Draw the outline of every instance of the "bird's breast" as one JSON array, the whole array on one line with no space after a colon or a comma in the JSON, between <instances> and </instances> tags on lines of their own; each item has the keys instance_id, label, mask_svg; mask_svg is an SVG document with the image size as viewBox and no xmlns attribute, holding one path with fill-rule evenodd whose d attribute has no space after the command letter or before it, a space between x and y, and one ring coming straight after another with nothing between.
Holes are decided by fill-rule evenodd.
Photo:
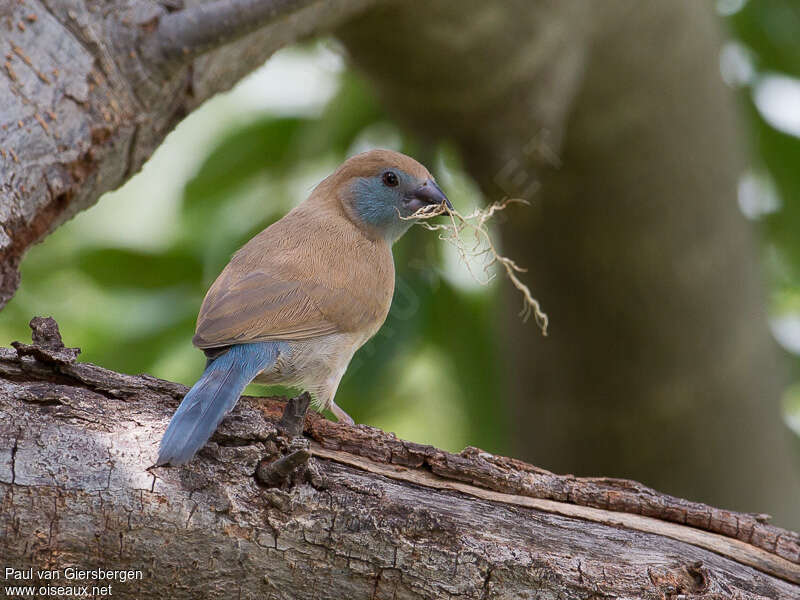
<instances>
[{"instance_id":1,"label":"bird's breast","mask_svg":"<svg viewBox=\"0 0 800 600\"><path fill-rule=\"evenodd\" d=\"M339 325L339 331L353 333L363 343L377 332L385 320L391 305L394 288L395 271L390 247L382 242L362 242L355 248L349 248L339 256L331 269L325 270L328 280L326 285L328 298L324 310L329 311L328 317Z\"/></svg>"}]
</instances>

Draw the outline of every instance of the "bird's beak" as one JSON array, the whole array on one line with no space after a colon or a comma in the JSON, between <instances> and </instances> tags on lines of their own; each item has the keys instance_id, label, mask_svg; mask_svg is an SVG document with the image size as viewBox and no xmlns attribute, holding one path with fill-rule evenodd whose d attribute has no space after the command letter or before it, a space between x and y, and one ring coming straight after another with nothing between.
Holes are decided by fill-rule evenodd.
<instances>
[{"instance_id":1,"label":"bird's beak","mask_svg":"<svg viewBox=\"0 0 800 600\"><path fill-rule=\"evenodd\" d=\"M449 200L433 179L428 179L425 183L414 191L408 201L409 207L415 212L421 208L427 206L439 206L443 205L447 209L444 214L449 214L449 210L454 208Z\"/></svg>"}]
</instances>

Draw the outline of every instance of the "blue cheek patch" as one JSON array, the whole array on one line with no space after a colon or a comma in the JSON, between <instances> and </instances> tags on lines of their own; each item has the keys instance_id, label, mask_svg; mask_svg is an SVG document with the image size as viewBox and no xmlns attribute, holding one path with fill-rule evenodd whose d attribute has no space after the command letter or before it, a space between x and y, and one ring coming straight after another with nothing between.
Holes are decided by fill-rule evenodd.
<instances>
[{"instance_id":1,"label":"blue cheek patch","mask_svg":"<svg viewBox=\"0 0 800 600\"><path fill-rule=\"evenodd\" d=\"M360 178L355 181L351 189L354 199L353 205L358 216L362 222L378 229L382 234L386 241L392 244L408 230L413 222L400 219L400 207L403 196L403 182L408 178L404 173L398 172L401 184L397 187L389 187L384 184L381 177Z\"/></svg>"},{"instance_id":2,"label":"blue cheek patch","mask_svg":"<svg viewBox=\"0 0 800 600\"><path fill-rule=\"evenodd\" d=\"M379 228L390 227L399 217L397 205L399 199L396 188L390 188L384 185L380 178L361 178L352 186L355 199L354 205L359 217L366 223Z\"/></svg>"}]
</instances>

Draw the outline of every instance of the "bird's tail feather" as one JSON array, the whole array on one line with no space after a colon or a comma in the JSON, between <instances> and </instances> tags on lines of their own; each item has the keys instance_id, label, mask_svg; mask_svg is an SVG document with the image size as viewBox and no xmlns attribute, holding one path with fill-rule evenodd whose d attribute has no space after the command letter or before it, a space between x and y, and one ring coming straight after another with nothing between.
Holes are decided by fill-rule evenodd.
<instances>
[{"instance_id":1,"label":"bird's tail feather","mask_svg":"<svg viewBox=\"0 0 800 600\"><path fill-rule=\"evenodd\" d=\"M187 463L212 435L225 415L234 407L244 389L258 373L274 364L280 349L279 341L234 345L226 352L209 363L201 377L186 395L172 418L161 442L157 465L169 464L178 465Z\"/></svg>"}]
</instances>

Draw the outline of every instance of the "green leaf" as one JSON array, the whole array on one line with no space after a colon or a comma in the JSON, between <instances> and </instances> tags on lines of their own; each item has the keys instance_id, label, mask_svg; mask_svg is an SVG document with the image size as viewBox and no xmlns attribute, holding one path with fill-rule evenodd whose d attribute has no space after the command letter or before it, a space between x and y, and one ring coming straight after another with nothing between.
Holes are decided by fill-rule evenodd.
<instances>
[{"instance_id":1,"label":"green leaf","mask_svg":"<svg viewBox=\"0 0 800 600\"><path fill-rule=\"evenodd\" d=\"M183 211L193 211L211 212L223 198L258 174L267 171L283 173L295 163L296 155L293 149L303 128L309 125L309 119L298 117L279 117L267 116L258 119L229 133L210 153L195 175L185 186Z\"/></svg>"},{"instance_id":2,"label":"green leaf","mask_svg":"<svg viewBox=\"0 0 800 600\"><path fill-rule=\"evenodd\" d=\"M800 4L795 0L751 0L738 12L733 15L728 21L736 36L746 45L755 51L759 70L764 71L779 71L796 74L800 72L800 46L798 33L800 29Z\"/></svg>"},{"instance_id":3,"label":"green leaf","mask_svg":"<svg viewBox=\"0 0 800 600\"><path fill-rule=\"evenodd\" d=\"M96 282L99 286L109 289L151 289L175 286L181 284L198 285L202 279L202 264L198 257L186 251L174 247L163 253L152 253L122 248L92 248L79 252L76 261L77 268Z\"/></svg>"}]
</instances>

